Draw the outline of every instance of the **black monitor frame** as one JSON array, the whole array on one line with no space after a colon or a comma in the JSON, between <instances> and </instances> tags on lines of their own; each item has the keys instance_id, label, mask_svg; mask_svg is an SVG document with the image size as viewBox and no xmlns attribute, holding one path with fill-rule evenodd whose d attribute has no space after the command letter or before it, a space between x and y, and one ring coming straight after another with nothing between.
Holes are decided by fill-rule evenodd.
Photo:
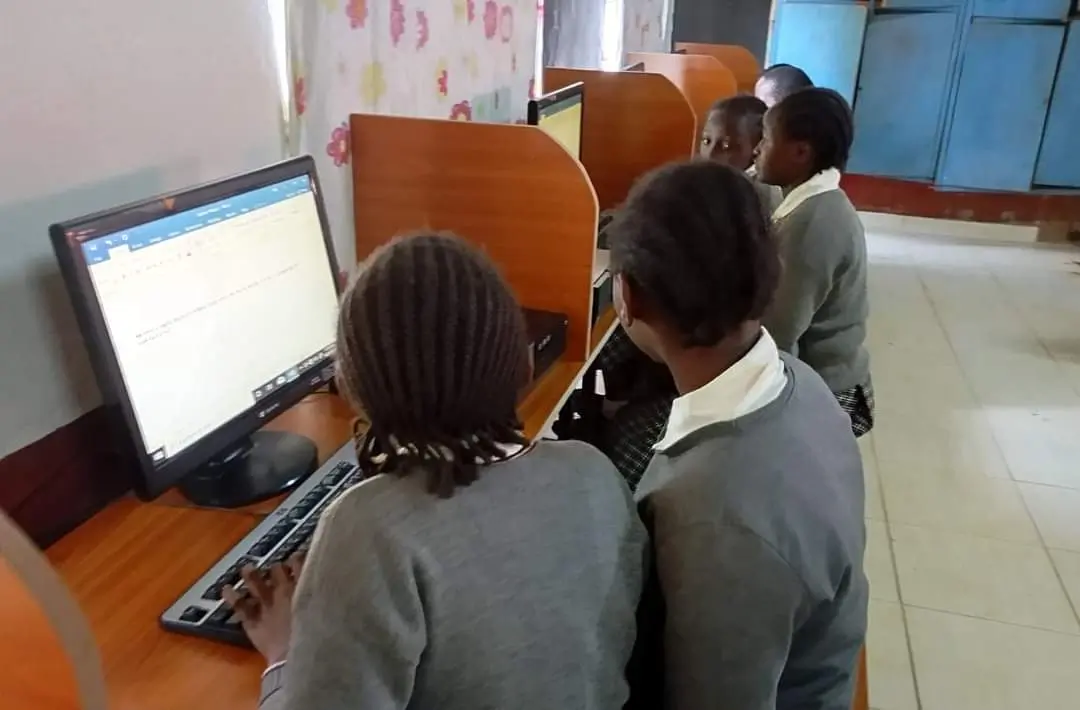
<instances>
[{"instance_id":1,"label":"black monitor frame","mask_svg":"<svg viewBox=\"0 0 1080 710\"><path fill-rule=\"evenodd\" d=\"M160 465L156 465L145 448L133 408L80 245L86 241L296 177L306 176L310 178L326 249L327 263L336 290L340 295L341 283L329 225L313 159L309 156L302 156L249 173L157 196L52 225L49 229L50 237L103 398L118 443L136 464L139 476L132 483L139 498L153 499L261 428L270 420L313 392L325 386L333 378L333 362L330 356L321 359L305 369L298 378L207 434Z\"/></svg>"},{"instance_id":2,"label":"black monitor frame","mask_svg":"<svg viewBox=\"0 0 1080 710\"><path fill-rule=\"evenodd\" d=\"M538 126L541 117L551 109L556 108L562 108L562 104L569 104L575 102L580 102L582 109L581 125L583 130L585 105L584 98L584 82L576 82L529 101L527 115L527 125ZM579 154L576 158L580 160L581 156Z\"/></svg>"}]
</instances>

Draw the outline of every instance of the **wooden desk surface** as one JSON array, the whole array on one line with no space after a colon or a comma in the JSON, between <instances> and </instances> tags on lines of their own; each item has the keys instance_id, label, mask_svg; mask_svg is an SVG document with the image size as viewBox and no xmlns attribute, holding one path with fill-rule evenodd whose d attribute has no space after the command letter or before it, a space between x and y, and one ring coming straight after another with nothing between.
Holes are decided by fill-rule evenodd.
<instances>
[{"instance_id":1,"label":"wooden desk surface","mask_svg":"<svg viewBox=\"0 0 1080 710\"><path fill-rule=\"evenodd\" d=\"M130 496L116 502L50 548L46 554L64 578L87 617L99 645L110 698L109 710L238 710L255 706L263 661L255 652L162 631L157 622L159 614L204 572L256 525L263 511L258 505L243 511L199 510L175 496L144 504ZM280 417L270 426L301 432L315 440L322 460L334 452L351 436L352 412L339 398L316 394ZM573 383L584 364L560 362L546 374L522 403L521 413L534 436L547 419L546 407ZM861 667L855 709L866 708L865 668ZM262 505L270 511L274 502Z\"/></svg>"},{"instance_id":2,"label":"wooden desk surface","mask_svg":"<svg viewBox=\"0 0 1080 710\"><path fill-rule=\"evenodd\" d=\"M263 662L255 652L165 632L158 625L158 615L277 505L276 499L235 511L197 510L176 492L171 492L148 504L130 496L114 503L47 550L47 556L65 580L86 615L99 645L110 696L110 710L238 710L255 706ZM351 437L353 413L341 399L323 393L306 398L268 426L302 433L316 441L321 462L340 448ZM520 412L530 436L537 435L566 390L573 385L583 363L559 362L543 375L523 401Z\"/></svg>"}]
</instances>

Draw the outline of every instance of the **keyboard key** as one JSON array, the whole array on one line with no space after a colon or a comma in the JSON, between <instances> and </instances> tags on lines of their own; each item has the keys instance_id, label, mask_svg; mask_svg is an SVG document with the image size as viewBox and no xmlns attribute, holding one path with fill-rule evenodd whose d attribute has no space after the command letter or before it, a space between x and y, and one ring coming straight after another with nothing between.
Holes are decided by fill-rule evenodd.
<instances>
[{"instance_id":1,"label":"keyboard key","mask_svg":"<svg viewBox=\"0 0 1080 710\"><path fill-rule=\"evenodd\" d=\"M212 601L220 601L222 597L224 585L219 581L212 584L203 594L201 598Z\"/></svg>"},{"instance_id":2,"label":"keyboard key","mask_svg":"<svg viewBox=\"0 0 1080 710\"><path fill-rule=\"evenodd\" d=\"M198 623L207 615L207 611L200 607L194 606L190 606L180 615L180 620L189 623Z\"/></svg>"},{"instance_id":3,"label":"keyboard key","mask_svg":"<svg viewBox=\"0 0 1080 710\"><path fill-rule=\"evenodd\" d=\"M222 605L207 618L205 623L206 625L221 626L225 626L232 617L233 615L232 611L228 606Z\"/></svg>"}]
</instances>

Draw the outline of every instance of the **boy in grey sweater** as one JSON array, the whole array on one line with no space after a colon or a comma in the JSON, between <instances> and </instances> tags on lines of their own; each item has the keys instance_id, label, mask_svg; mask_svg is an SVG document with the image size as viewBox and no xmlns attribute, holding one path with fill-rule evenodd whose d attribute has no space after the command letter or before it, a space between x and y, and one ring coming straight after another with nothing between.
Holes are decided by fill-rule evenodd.
<instances>
[{"instance_id":1,"label":"boy in grey sweater","mask_svg":"<svg viewBox=\"0 0 1080 710\"><path fill-rule=\"evenodd\" d=\"M820 374L850 418L855 436L866 434L873 426L874 401L868 353L864 345L868 312L866 243L862 221L840 186L841 172L845 167L853 137L853 120L847 102L833 90L814 88L793 92L768 111L757 159L758 176L763 182L783 188L784 200L772 214L784 267L776 297L764 322L782 350L802 360Z\"/></svg>"},{"instance_id":2,"label":"boy in grey sweater","mask_svg":"<svg viewBox=\"0 0 1080 710\"><path fill-rule=\"evenodd\" d=\"M624 670L635 638L634 616L641 589L646 537L629 492L610 461L590 446L574 442L529 444L514 411L519 392L531 377L523 314L496 269L481 252L449 236L417 236L378 250L342 297L336 365L341 391L370 418L370 428L358 451L358 463L369 477L338 499L323 515L303 569L276 567L265 577L250 568L243 576L250 595L227 591L253 643L271 663L263 681L263 710L402 710L406 708L550 710L554 708L618 710L629 696Z\"/></svg>"},{"instance_id":3,"label":"boy in grey sweater","mask_svg":"<svg viewBox=\"0 0 1080 710\"><path fill-rule=\"evenodd\" d=\"M850 710L858 654L865 637L868 590L862 564L865 543L863 475L859 451L843 412L821 378L799 360L782 354L761 321L779 277L777 248L751 185L741 173L704 161L662 168L637 185L610 230L617 313L628 334L642 350L669 367L680 395L673 403L668 425L635 494L652 537L655 565L639 613L639 642L631 669L632 707L677 710Z\"/></svg>"}]
</instances>

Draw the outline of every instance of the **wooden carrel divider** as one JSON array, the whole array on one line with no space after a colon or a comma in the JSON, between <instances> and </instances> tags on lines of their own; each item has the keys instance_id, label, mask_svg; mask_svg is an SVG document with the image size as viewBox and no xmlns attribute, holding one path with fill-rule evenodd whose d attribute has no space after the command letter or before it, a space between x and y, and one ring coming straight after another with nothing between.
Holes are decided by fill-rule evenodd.
<instances>
[{"instance_id":1,"label":"wooden carrel divider","mask_svg":"<svg viewBox=\"0 0 1080 710\"><path fill-rule=\"evenodd\" d=\"M699 136L707 118L710 107L718 100L738 94L738 87L733 73L716 58L704 55L632 52L627 54L627 62L632 63L643 62L646 72L661 74L669 79L683 92L695 113L696 119L695 136Z\"/></svg>"},{"instance_id":2,"label":"wooden carrel divider","mask_svg":"<svg viewBox=\"0 0 1080 710\"><path fill-rule=\"evenodd\" d=\"M395 236L423 230L451 231L483 248L499 266L523 307L563 313L569 318L567 347L560 363L544 376L522 406L527 432L533 436L572 382L590 352L593 261L595 257L598 214L597 196L583 166L558 143L537 127L430 119L354 114L350 118L357 259L363 259Z\"/></svg>"},{"instance_id":3,"label":"wooden carrel divider","mask_svg":"<svg viewBox=\"0 0 1080 710\"><path fill-rule=\"evenodd\" d=\"M685 160L694 154L697 141L695 116L684 94L665 76L641 72L609 72L600 70L550 67L544 69L543 84L546 90L554 90L578 82L584 82L584 100L581 160L595 189L600 209L611 209L622 203L634 181L649 170L672 161Z\"/></svg>"},{"instance_id":4,"label":"wooden carrel divider","mask_svg":"<svg viewBox=\"0 0 1080 710\"><path fill-rule=\"evenodd\" d=\"M760 75L762 68L753 54L747 49L740 45L685 42L675 42L675 50L683 50L690 55L704 55L714 57L727 67L732 73L736 81L738 90L744 93L753 93L756 82Z\"/></svg>"},{"instance_id":5,"label":"wooden carrel divider","mask_svg":"<svg viewBox=\"0 0 1080 710\"><path fill-rule=\"evenodd\" d=\"M97 645L85 617L57 573L29 538L0 510L0 657L0 703L7 710L105 710L107 701L106 688Z\"/></svg>"}]
</instances>

